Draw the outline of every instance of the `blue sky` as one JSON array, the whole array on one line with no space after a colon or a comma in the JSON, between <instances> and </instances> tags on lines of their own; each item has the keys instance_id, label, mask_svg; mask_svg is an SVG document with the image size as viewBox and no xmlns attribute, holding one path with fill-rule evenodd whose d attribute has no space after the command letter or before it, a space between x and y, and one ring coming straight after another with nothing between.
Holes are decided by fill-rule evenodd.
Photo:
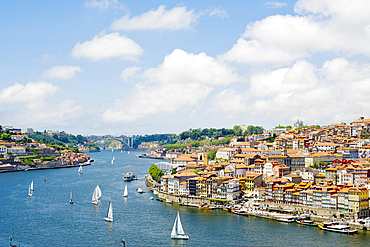
<instances>
[{"instance_id":1,"label":"blue sky","mask_svg":"<svg viewBox=\"0 0 370 247\"><path fill-rule=\"evenodd\" d=\"M271 128L277 125L290 125L298 118L306 124L327 124L339 122L349 122L366 115L370 105L368 97L370 90L370 2L366 0L351 1L307 0L277 2L261 1L150 1L86 0L82 1L1 1L0 6L0 27L2 35L0 42L0 124L23 128L63 130L75 134L132 134L179 133L190 128L231 128L235 125L250 124Z\"/></svg>"}]
</instances>

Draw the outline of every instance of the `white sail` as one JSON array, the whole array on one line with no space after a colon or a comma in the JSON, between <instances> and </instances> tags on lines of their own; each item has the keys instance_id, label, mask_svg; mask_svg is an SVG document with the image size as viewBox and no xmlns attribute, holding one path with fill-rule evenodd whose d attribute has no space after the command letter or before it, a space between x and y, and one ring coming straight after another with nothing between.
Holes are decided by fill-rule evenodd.
<instances>
[{"instance_id":1,"label":"white sail","mask_svg":"<svg viewBox=\"0 0 370 247\"><path fill-rule=\"evenodd\" d=\"M128 191L127 186L126 184L125 189L123 195L125 197L129 196L128 195Z\"/></svg>"},{"instance_id":2,"label":"white sail","mask_svg":"<svg viewBox=\"0 0 370 247\"><path fill-rule=\"evenodd\" d=\"M72 190L70 194L70 198L72 201Z\"/></svg>"},{"instance_id":3,"label":"white sail","mask_svg":"<svg viewBox=\"0 0 370 247\"><path fill-rule=\"evenodd\" d=\"M30 185L29 184L29 189L28 196L32 196L32 193Z\"/></svg>"},{"instance_id":4,"label":"white sail","mask_svg":"<svg viewBox=\"0 0 370 247\"><path fill-rule=\"evenodd\" d=\"M175 220L171 234L171 238L176 238L177 237L176 226L178 215Z\"/></svg>"},{"instance_id":5,"label":"white sail","mask_svg":"<svg viewBox=\"0 0 370 247\"><path fill-rule=\"evenodd\" d=\"M107 221L113 221L113 213L112 202L110 201L108 210L107 214L107 218L106 216L105 219Z\"/></svg>"},{"instance_id":6,"label":"white sail","mask_svg":"<svg viewBox=\"0 0 370 247\"><path fill-rule=\"evenodd\" d=\"M128 154L130 154L130 151L128 151Z\"/></svg>"},{"instance_id":7,"label":"white sail","mask_svg":"<svg viewBox=\"0 0 370 247\"><path fill-rule=\"evenodd\" d=\"M34 190L33 181L33 179L30 186L30 190L33 191Z\"/></svg>"},{"instance_id":8,"label":"white sail","mask_svg":"<svg viewBox=\"0 0 370 247\"><path fill-rule=\"evenodd\" d=\"M114 156L111 161L112 166L113 165L115 158Z\"/></svg>"},{"instance_id":9,"label":"white sail","mask_svg":"<svg viewBox=\"0 0 370 247\"><path fill-rule=\"evenodd\" d=\"M98 198L99 200L102 195L102 193L99 186L97 184L96 190L97 188L97 200Z\"/></svg>"},{"instance_id":10,"label":"white sail","mask_svg":"<svg viewBox=\"0 0 370 247\"><path fill-rule=\"evenodd\" d=\"M98 203L97 192L97 188L95 188L92 196L92 202L93 204L97 204Z\"/></svg>"},{"instance_id":11,"label":"white sail","mask_svg":"<svg viewBox=\"0 0 370 247\"><path fill-rule=\"evenodd\" d=\"M182 226L179 214L179 213L178 211L177 220L177 231L178 235L183 235L185 234L183 229Z\"/></svg>"},{"instance_id":12,"label":"white sail","mask_svg":"<svg viewBox=\"0 0 370 247\"><path fill-rule=\"evenodd\" d=\"M82 166L80 166L78 170L78 173L82 174L83 170L82 171Z\"/></svg>"},{"instance_id":13,"label":"white sail","mask_svg":"<svg viewBox=\"0 0 370 247\"><path fill-rule=\"evenodd\" d=\"M122 154L122 149L121 152Z\"/></svg>"}]
</instances>

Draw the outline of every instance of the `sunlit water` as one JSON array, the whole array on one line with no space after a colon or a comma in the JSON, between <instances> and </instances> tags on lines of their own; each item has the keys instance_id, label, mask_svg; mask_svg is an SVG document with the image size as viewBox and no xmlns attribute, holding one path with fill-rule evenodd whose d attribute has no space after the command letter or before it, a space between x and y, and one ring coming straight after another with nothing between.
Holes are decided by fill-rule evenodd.
<instances>
[{"instance_id":1,"label":"sunlit water","mask_svg":"<svg viewBox=\"0 0 370 247\"><path fill-rule=\"evenodd\" d=\"M221 210L210 211L187 207L181 207L149 199L153 194L149 192L141 194L136 192L137 187L147 190L144 181L144 177L148 172L149 167L159 160L141 159L136 156L140 153L136 152L103 151L99 153L91 153L91 157L96 160L91 166L83 167L83 174L78 174L78 168L54 169L0 174L0 246L9 246L9 235L14 237L13 244L24 246L123 246L120 240L125 239L127 246L370 246L370 233L362 231L355 235L347 235L322 231L318 228L282 223L271 220L234 215ZM188 240L171 240L170 235L177 211L179 211L185 233L191 238ZM93 191L98 183L102 191L102 197L98 205L92 205L91 200ZM107 222L103 219L107 213L109 200L113 200L114 222ZM128 182L123 182L123 175L131 170L138 176L139 180ZM28 185L34 180L34 193L32 197L28 196ZM122 197L125 185L128 184L129 194L128 198ZM69 203L71 190L73 193L74 205ZM112 156L116 157L112 166Z\"/></svg>"}]
</instances>

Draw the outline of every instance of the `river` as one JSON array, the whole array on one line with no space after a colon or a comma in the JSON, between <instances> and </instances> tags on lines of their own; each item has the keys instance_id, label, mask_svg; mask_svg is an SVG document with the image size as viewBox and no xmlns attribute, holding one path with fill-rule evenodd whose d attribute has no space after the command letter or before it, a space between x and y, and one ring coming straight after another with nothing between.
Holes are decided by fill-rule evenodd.
<instances>
[{"instance_id":1,"label":"river","mask_svg":"<svg viewBox=\"0 0 370 247\"><path fill-rule=\"evenodd\" d=\"M354 235L347 235L322 231L317 227L302 226L294 223L288 224L262 218L237 216L221 210L210 211L168 204L148 199L154 195L150 192L140 194L136 192L137 187L147 190L144 180L150 166L159 160L137 158L139 152L104 151L90 154L95 161L92 165L83 167L83 173L78 175L77 168L69 168L14 172L0 174L0 246L9 246L9 236L14 236L13 244L23 246L124 246L120 241L124 239L127 246L370 246L370 233L362 231ZM184 231L191 238L188 240L171 240L170 235L177 212L179 210ZM102 189L102 196L98 206L91 203L92 194L97 184ZM112 201L114 214L114 223L104 221L110 200ZM133 172L138 176L139 180L128 182L123 182L123 175L129 171ZM28 196L28 187L33 179L34 185L34 192L32 197ZM128 198L122 197L125 184L128 185L129 193ZM74 205L69 203L71 190L73 194ZM114 165L110 162L115 156Z\"/></svg>"}]
</instances>

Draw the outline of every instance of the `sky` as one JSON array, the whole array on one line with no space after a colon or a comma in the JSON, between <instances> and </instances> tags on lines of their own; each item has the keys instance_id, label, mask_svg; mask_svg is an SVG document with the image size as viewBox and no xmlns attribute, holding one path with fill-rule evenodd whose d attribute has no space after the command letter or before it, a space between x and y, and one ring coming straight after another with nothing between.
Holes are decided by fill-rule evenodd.
<instances>
[{"instance_id":1,"label":"sky","mask_svg":"<svg viewBox=\"0 0 370 247\"><path fill-rule=\"evenodd\" d=\"M82 135L180 133L191 128L231 128L235 125L257 125L269 129L279 125L292 125L298 118L306 125L318 124L325 125L341 122L348 123L366 115L370 107L370 0L308 0L273 2L267 1L134 1L106 0L22 1L0 1L0 125L21 128L32 128L36 130L63 130L69 133Z\"/></svg>"}]
</instances>

